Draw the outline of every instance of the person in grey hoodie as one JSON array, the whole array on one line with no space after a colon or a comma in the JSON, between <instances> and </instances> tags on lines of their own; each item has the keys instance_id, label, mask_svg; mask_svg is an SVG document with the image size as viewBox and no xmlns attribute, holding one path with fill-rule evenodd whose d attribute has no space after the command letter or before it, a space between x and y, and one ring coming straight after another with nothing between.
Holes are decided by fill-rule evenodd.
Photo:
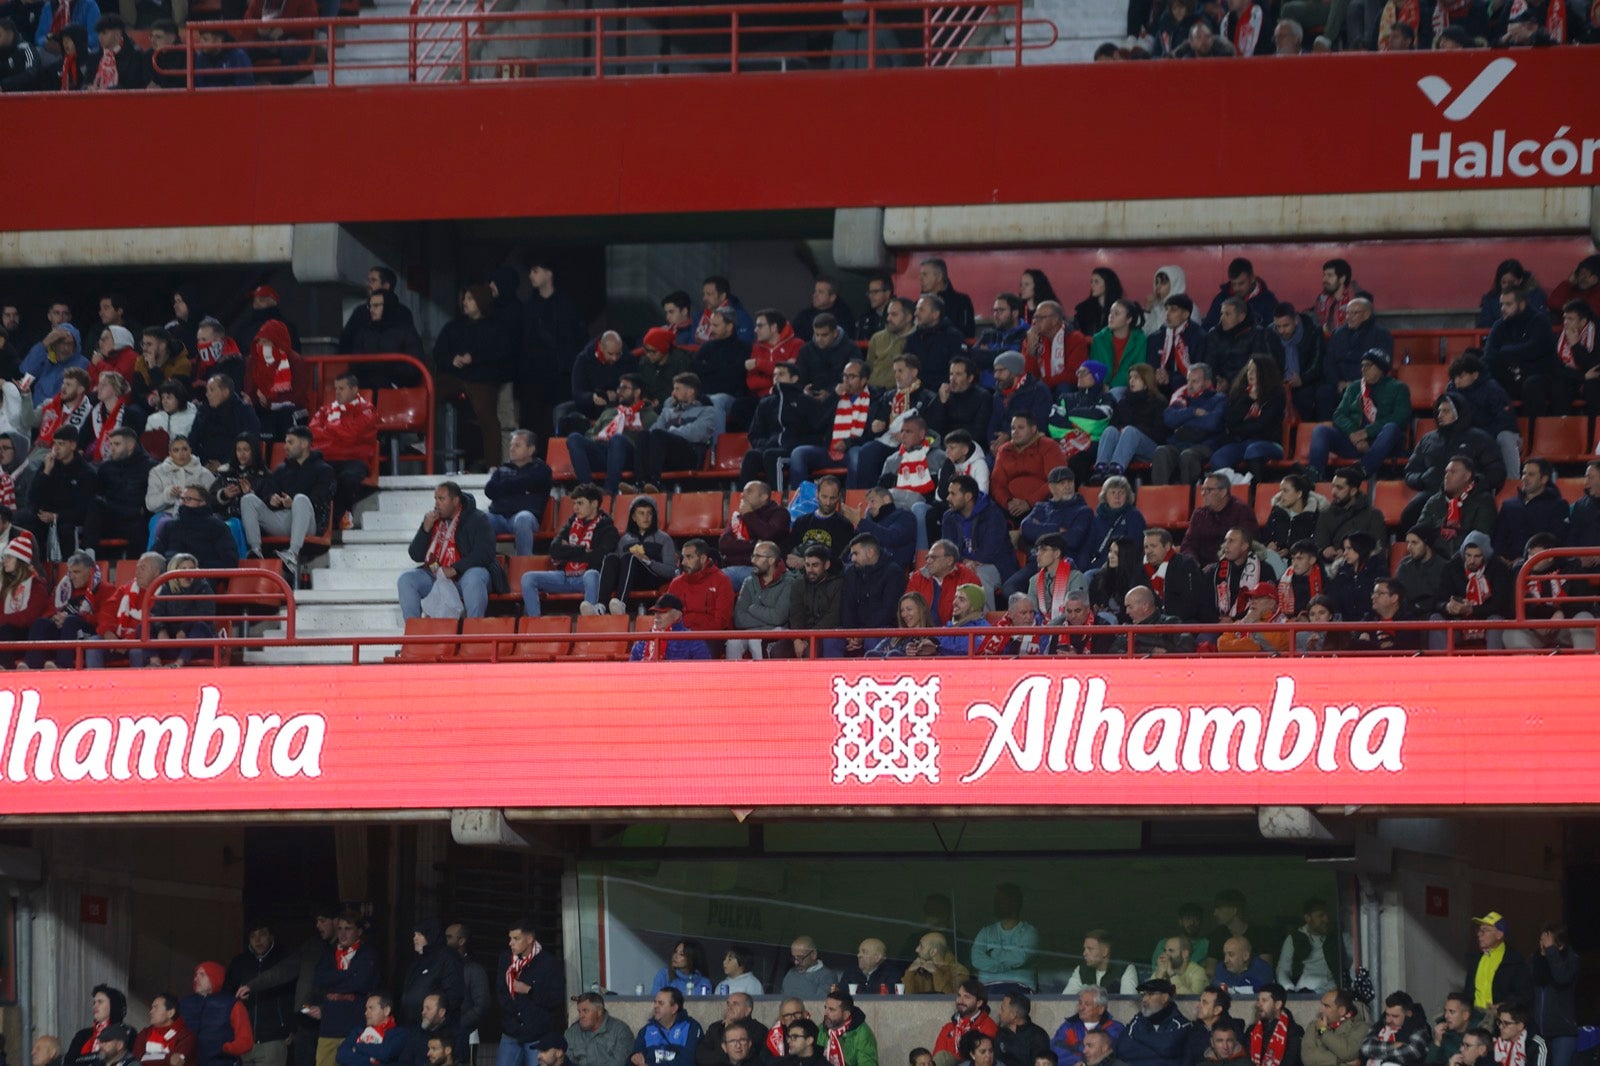
<instances>
[{"instance_id":1,"label":"person in grey hoodie","mask_svg":"<svg viewBox=\"0 0 1600 1066\"><path fill-rule=\"evenodd\" d=\"M753 548L751 558L753 572L743 583L738 593L734 609L734 628L742 630L773 630L786 628L788 623L794 582L787 571L781 549L773 541L758 541ZM747 650L754 661L765 658L763 641L758 639L728 641L726 653L730 661L742 658Z\"/></svg>"},{"instance_id":2,"label":"person in grey hoodie","mask_svg":"<svg viewBox=\"0 0 1600 1066\"><path fill-rule=\"evenodd\" d=\"M671 395L663 404L658 417L647 433L641 435L635 457L636 473L648 491L656 491L649 486L659 486L663 472L694 470L700 466L718 430L719 410L703 398L700 378L691 371L674 375Z\"/></svg>"},{"instance_id":3,"label":"person in grey hoodie","mask_svg":"<svg viewBox=\"0 0 1600 1066\"><path fill-rule=\"evenodd\" d=\"M663 588L676 575L678 556L673 540L662 530L655 500L649 496L639 496L632 501L616 550L604 558L601 563L598 603L580 603L580 612L586 615L608 613L625 616L627 598L630 592Z\"/></svg>"}]
</instances>

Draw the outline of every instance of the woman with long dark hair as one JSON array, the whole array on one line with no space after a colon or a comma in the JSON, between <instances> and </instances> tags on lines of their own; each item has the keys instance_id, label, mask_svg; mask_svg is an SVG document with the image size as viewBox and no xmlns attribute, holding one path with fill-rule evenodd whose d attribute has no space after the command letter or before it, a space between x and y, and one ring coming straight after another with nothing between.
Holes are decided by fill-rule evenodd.
<instances>
[{"instance_id":1,"label":"woman with long dark hair","mask_svg":"<svg viewBox=\"0 0 1600 1066\"><path fill-rule=\"evenodd\" d=\"M1212 453L1209 463L1210 469L1247 467L1257 482L1262 480L1267 462L1283 458L1282 436L1287 404L1287 395L1276 362L1268 356L1256 355L1251 357L1232 383L1224 416L1225 442Z\"/></svg>"},{"instance_id":2,"label":"woman with long dark hair","mask_svg":"<svg viewBox=\"0 0 1600 1066\"><path fill-rule=\"evenodd\" d=\"M1107 267L1095 267L1090 274L1090 296L1074 307L1074 320L1079 331L1091 337L1105 326L1111 305L1124 296L1123 285L1115 271Z\"/></svg>"},{"instance_id":3,"label":"woman with long dark hair","mask_svg":"<svg viewBox=\"0 0 1600 1066\"><path fill-rule=\"evenodd\" d=\"M1035 309L1038 304L1049 301L1060 302L1052 285L1044 271L1036 268L1029 268L1022 272L1018 293L1025 305L1024 319L1031 323Z\"/></svg>"}]
</instances>

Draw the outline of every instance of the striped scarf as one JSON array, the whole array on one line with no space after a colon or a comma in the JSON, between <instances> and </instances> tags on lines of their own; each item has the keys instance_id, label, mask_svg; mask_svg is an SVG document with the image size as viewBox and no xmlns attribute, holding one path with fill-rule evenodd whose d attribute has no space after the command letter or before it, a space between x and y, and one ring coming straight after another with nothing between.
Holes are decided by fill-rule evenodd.
<instances>
[{"instance_id":1,"label":"striped scarf","mask_svg":"<svg viewBox=\"0 0 1600 1066\"><path fill-rule=\"evenodd\" d=\"M1279 611L1283 614L1291 617L1300 613L1294 591L1293 580L1296 575L1292 568L1287 570L1279 582ZM1305 575L1308 587L1307 602L1321 594L1323 582L1323 572L1320 565L1314 563L1312 567Z\"/></svg>"},{"instance_id":2,"label":"striped scarf","mask_svg":"<svg viewBox=\"0 0 1600 1066\"><path fill-rule=\"evenodd\" d=\"M1377 409L1375 399L1372 395L1369 383L1363 379L1360 392L1362 412L1365 424L1369 425L1375 423L1377 416Z\"/></svg>"},{"instance_id":3,"label":"striped scarf","mask_svg":"<svg viewBox=\"0 0 1600 1066\"><path fill-rule=\"evenodd\" d=\"M580 547L587 551L591 546L599 518L598 512L595 517L587 521L581 520L575 516L569 522L566 540L568 544ZM568 574L580 574L589 569L586 561L579 559L566 562L563 567Z\"/></svg>"},{"instance_id":4,"label":"striped scarf","mask_svg":"<svg viewBox=\"0 0 1600 1066\"><path fill-rule=\"evenodd\" d=\"M1574 346L1581 346L1592 355L1595 347L1596 333L1596 323L1591 320L1585 324L1580 332L1576 345L1569 338L1564 329L1558 337L1558 354L1564 366L1572 371L1578 369L1574 350Z\"/></svg>"},{"instance_id":5,"label":"striped scarf","mask_svg":"<svg viewBox=\"0 0 1600 1066\"><path fill-rule=\"evenodd\" d=\"M837 402L830 442L830 455L837 457L842 456L844 442L849 439L864 436L867 430L870 395L864 391L857 395L841 397Z\"/></svg>"},{"instance_id":6,"label":"striped scarf","mask_svg":"<svg viewBox=\"0 0 1600 1066\"><path fill-rule=\"evenodd\" d=\"M1337 292L1331 294L1325 291L1319 293L1313 308L1313 314L1320 323L1325 337L1331 337L1332 333L1345 324L1347 304L1355 297L1351 284L1347 283Z\"/></svg>"},{"instance_id":7,"label":"striped scarf","mask_svg":"<svg viewBox=\"0 0 1600 1066\"><path fill-rule=\"evenodd\" d=\"M928 460L930 442L925 440L918 448L907 450L903 445L899 450L896 487L926 496L931 495L937 486L929 471Z\"/></svg>"},{"instance_id":8,"label":"striped scarf","mask_svg":"<svg viewBox=\"0 0 1600 1066\"><path fill-rule=\"evenodd\" d=\"M456 540L456 531L460 516L459 512L453 517L436 521L425 561L441 568L453 567L459 560L460 556Z\"/></svg>"},{"instance_id":9,"label":"striped scarf","mask_svg":"<svg viewBox=\"0 0 1600 1066\"><path fill-rule=\"evenodd\" d=\"M1481 606L1487 603L1490 597L1491 591L1487 575L1487 565L1466 572L1466 579L1464 599L1470 605ZM1462 634L1465 640L1482 640L1486 635L1486 631L1481 629L1469 629ZM1499 1066L1506 1066L1503 1062Z\"/></svg>"},{"instance_id":10,"label":"striped scarf","mask_svg":"<svg viewBox=\"0 0 1600 1066\"><path fill-rule=\"evenodd\" d=\"M1233 565L1228 559L1220 559L1217 565L1215 589L1216 603L1219 615L1230 616L1234 614L1236 597L1232 592L1231 576L1233 571ZM1242 591L1252 588L1261 580L1261 559L1253 552L1248 555L1240 570L1238 587Z\"/></svg>"},{"instance_id":11,"label":"striped scarf","mask_svg":"<svg viewBox=\"0 0 1600 1066\"><path fill-rule=\"evenodd\" d=\"M1566 42L1566 0L1547 0L1545 12L1544 27L1554 43L1561 44ZM1528 0L1513 0L1509 15L1510 20L1515 20L1530 10Z\"/></svg>"},{"instance_id":12,"label":"striped scarf","mask_svg":"<svg viewBox=\"0 0 1600 1066\"><path fill-rule=\"evenodd\" d=\"M595 439L599 441L608 441L622 432L636 432L642 430L642 410L645 404L642 399L629 406L617 405L614 416L596 434Z\"/></svg>"},{"instance_id":13,"label":"striped scarf","mask_svg":"<svg viewBox=\"0 0 1600 1066\"><path fill-rule=\"evenodd\" d=\"M1063 556L1051 575L1040 569L1037 580L1035 603L1036 609L1047 620L1053 620L1063 615L1072 571L1072 563Z\"/></svg>"},{"instance_id":14,"label":"striped scarf","mask_svg":"<svg viewBox=\"0 0 1600 1066\"><path fill-rule=\"evenodd\" d=\"M1190 366L1190 356L1187 343L1184 339L1184 327L1175 329L1169 327L1164 330L1164 340L1159 366L1172 368L1178 377L1186 377Z\"/></svg>"}]
</instances>

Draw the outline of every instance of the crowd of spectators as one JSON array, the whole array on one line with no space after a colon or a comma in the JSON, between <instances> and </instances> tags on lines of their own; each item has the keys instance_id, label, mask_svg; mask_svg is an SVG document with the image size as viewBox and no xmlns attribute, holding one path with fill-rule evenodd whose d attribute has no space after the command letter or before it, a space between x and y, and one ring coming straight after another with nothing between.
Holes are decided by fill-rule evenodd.
<instances>
[{"instance_id":1,"label":"crowd of spectators","mask_svg":"<svg viewBox=\"0 0 1600 1066\"><path fill-rule=\"evenodd\" d=\"M1096 61L1160 58L1213 58L1293 55L1347 51L1403 52L1412 50L1547 46L1600 42L1600 9L1578 0L1247 0L1129 0L1126 42L1102 44L1094 55Z\"/></svg>"},{"instance_id":2,"label":"crowd of spectators","mask_svg":"<svg viewBox=\"0 0 1600 1066\"><path fill-rule=\"evenodd\" d=\"M853 316L831 278L817 281L808 307L791 318L773 307L747 313L722 276L705 279L698 317L682 291L662 299L663 320L636 350L608 331L577 353L567 399L548 405L578 482L560 529L538 529L554 484L532 429L511 434L513 456L490 476L488 517L465 524L512 535L521 556L546 537L553 568L521 577L523 613L538 617L549 594L581 594L583 614L626 613L631 594L656 593L656 629L760 631L728 645L686 640L644 641L635 656L729 657L1081 653L1191 651L1193 634L1052 638L1007 634L1007 628L1047 625L1170 625L1344 621L1374 623L1370 632L1302 633L1301 650L1408 650L1443 644L1444 634L1388 627L1388 622L1511 618L1516 565L1541 547L1600 547L1600 463L1589 463L1579 500L1562 499L1556 464L1525 450L1517 418L1596 412L1600 381L1593 336L1600 307L1600 256L1587 257L1549 297L1519 261L1501 262L1480 302L1484 339L1448 364L1449 386L1432 402L1433 428L1415 429L1416 398L1394 372L1394 343L1346 259L1323 262L1319 297L1305 310L1279 300L1248 260L1236 259L1202 312L1180 266L1161 267L1146 300L1130 299L1113 269L1095 268L1086 297L1068 309L1041 270L1026 271L1017 292L996 295L986 329L937 258L921 263L919 299L898 298L887 275L870 279L868 312ZM658 503L666 475L698 470L723 433L747 432L738 498L718 539L668 537ZM1559 567L1524 589L1532 618L1587 618L1588 567ZM1534 628L1456 632L1492 647L1593 646L1591 631ZM575 319L541 265L533 299L498 312L502 339L516 323ZM1184 522L1151 523L1140 504L1149 486L1196 485L1198 504ZM807 639L806 630L910 628L929 625L978 631L934 639ZM462 586L469 616L487 609L482 589L499 580L488 536L467 532L482 568ZM1286 652L1289 637L1241 632L1200 640L1225 651ZM412 544L413 559L432 568L453 550L431 515ZM1373 500L1379 480L1403 483L1408 505L1384 511ZM435 585L419 572L404 581L408 617ZM558 351L523 332L526 362L549 367ZM484 412L514 402L486 387L472 406ZM1284 450L1295 422L1308 443L1298 464ZM443 490L470 512L476 503L452 485Z\"/></svg>"},{"instance_id":3,"label":"crowd of spectators","mask_svg":"<svg viewBox=\"0 0 1600 1066\"><path fill-rule=\"evenodd\" d=\"M352 373L340 376L321 400L313 397L309 367L298 352L298 331L277 306L277 293L264 285L251 293L251 308L232 329L199 311L182 289L173 293L169 319L161 325L137 326L117 293L102 297L86 344L68 301L52 301L39 328L29 331L16 304L6 305L0 328L0 574L0 630L9 640L64 641L60 654L28 653L20 665L44 669L72 663L70 641L133 638L141 627L141 597L165 568L227 569L275 550L290 580L297 580L308 540L343 524L376 463L376 410ZM159 584L155 616L181 620L152 627L157 636L211 635L217 613L206 579L173 578ZM115 585L102 564L121 559L140 560L133 579ZM194 655L187 647L171 656L132 655L133 663L180 665ZM107 656L94 652L89 664L103 665Z\"/></svg>"},{"instance_id":4,"label":"crowd of spectators","mask_svg":"<svg viewBox=\"0 0 1600 1066\"><path fill-rule=\"evenodd\" d=\"M610 1012L599 986L570 998L577 1018L569 1026L564 965L525 922L511 925L494 972L472 957L465 926L424 919L413 929L412 956L388 976L360 913L318 914L315 932L293 951L278 944L268 923L252 923L247 948L227 965L203 961L194 968L191 993L154 995L143 1031L128 1026L125 994L104 984L92 990L89 1024L66 1042L42 1035L33 1044L32 1066L342 1066L472 1066L478 1031L499 1016L495 1066L796 1066L880 1066L880 1043L860 1003L903 994L953 996L951 1018L908 1054L909 1066L1371 1066L1571 1066L1578 1040L1575 988L1580 963L1559 924L1543 927L1537 952L1525 957L1506 940L1507 920L1495 911L1474 919L1478 946L1465 961L1465 988L1450 992L1436 1018L1402 990L1378 998L1367 972L1353 964L1322 900L1306 900L1302 923L1260 951L1249 937L1264 940L1235 892L1219 893L1213 911L1216 928L1203 930L1197 905L1180 907L1177 925L1154 945L1152 960L1116 961L1110 932L1091 929L1061 994L1075 999L1053 1034L1032 1019L1036 989L1045 974L1036 930L1020 916L1021 894L1014 886L999 886L996 915L971 944L970 969L955 960L941 932L924 932L907 961L890 960L883 940L867 937L842 973L825 965L809 935L792 941L789 963L766 984L756 975L753 949L730 945L715 978L697 940L679 940L649 986L650 1015L637 1032ZM704 1026L685 1009L686 997L722 999L720 1017ZM756 1018L758 995L782 996L770 1027ZM1137 997L1137 1012L1125 1022L1109 1012L1112 997ZM1194 997L1191 1017L1180 1009L1177 996Z\"/></svg>"}]
</instances>

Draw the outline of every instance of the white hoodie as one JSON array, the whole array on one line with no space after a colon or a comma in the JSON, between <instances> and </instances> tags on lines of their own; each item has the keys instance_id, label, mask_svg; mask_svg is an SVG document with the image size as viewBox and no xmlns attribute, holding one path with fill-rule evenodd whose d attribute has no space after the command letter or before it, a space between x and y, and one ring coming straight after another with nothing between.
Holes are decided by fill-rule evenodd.
<instances>
[{"instance_id":1,"label":"white hoodie","mask_svg":"<svg viewBox=\"0 0 1600 1066\"><path fill-rule=\"evenodd\" d=\"M1186 274L1182 268L1174 265L1158 267L1157 274L1166 274L1171 284L1168 296L1186 292ZM1165 325L1165 307L1147 307L1144 327L1147 335L1153 336L1161 332ZM1154 275L1152 275L1152 296L1154 291Z\"/></svg>"}]
</instances>

